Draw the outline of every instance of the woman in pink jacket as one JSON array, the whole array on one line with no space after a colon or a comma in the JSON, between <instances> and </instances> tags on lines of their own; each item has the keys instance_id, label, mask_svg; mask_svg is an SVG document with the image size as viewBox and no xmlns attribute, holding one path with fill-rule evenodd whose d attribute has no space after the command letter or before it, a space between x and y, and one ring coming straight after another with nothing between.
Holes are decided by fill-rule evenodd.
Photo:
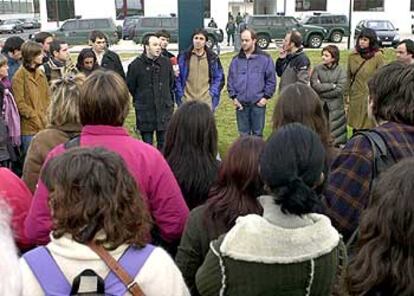
<instances>
[{"instance_id":1,"label":"woman in pink jacket","mask_svg":"<svg viewBox=\"0 0 414 296\"><path fill-rule=\"evenodd\" d=\"M129 92L124 80L111 71L96 71L87 78L82 88L79 100L80 119L83 126L80 136L72 139L66 143L58 146L49 153L46 160L64 152L68 148L75 146L99 146L119 154L136 180L139 188L154 220L153 236L153 242L157 240L165 246L173 246L179 242L188 214L188 210L176 180L170 168L158 150L130 136L123 126L125 120L129 112L130 102ZM48 192L42 181L39 181L30 210L25 222L25 228L27 235L31 241L37 244L46 244L50 240L49 235L52 225L50 211L48 205Z\"/></svg>"}]
</instances>

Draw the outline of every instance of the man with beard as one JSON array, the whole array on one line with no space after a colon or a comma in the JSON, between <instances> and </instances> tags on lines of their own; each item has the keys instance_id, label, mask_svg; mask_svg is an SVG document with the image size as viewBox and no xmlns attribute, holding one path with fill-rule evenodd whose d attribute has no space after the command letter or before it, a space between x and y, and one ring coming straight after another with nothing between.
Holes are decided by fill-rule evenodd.
<instances>
[{"instance_id":1,"label":"man with beard","mask_svg":"<svg viewBox=\"0 0 414 296\"><path fill-rule=\"evenodd\" d=\"M149 144L153 145L153 134L156 133L157 148L161 150L163 146L165 131L174 109L173 93L174 81L174 73L169 59L161 55L161 44L159 38L154 35L148 35L143 39L144 52L131 63L128 68L127 79L127 85L132 96L135 108L137 129L140 133L143 141Z\"/></svg>"},{"instance_id":2,"label":"man with beard","mask_svg":"<svg viewBox=\"0 0 414 296\"><path fill-rule=\"evenodd\" d=\"M250 29L246 29L241 34L241 49L238 55L234 57L229 67L228 82L227 86L229 95L236 109L236 115L238 130L240 135L256 135L262 138L265 121L266 103L273 96L276 86L276 79L274 71L274 66L272 58L266 53L260 50L256 45L257 37L255 32Z\"/></svg>"},{"instance_id":3,"label":"man with beard","mask_svg":"<svg viewBox=\"0 0 414 296\"><path fill-rule=\"evenodd\" d=\"M211 107L213 111L217 108L220 98L220 92L224 85L224 75L222 66L219 57L206 46L208 38L207 32L202 29L196 29L192 36L192 44L189 49L185 51L178 56L179 74L176 80L176 101L179 106L182 101L193 100L199 100L205 102Z\"/></svg>"},{"instance_id":4,"label":"man with beard","mask_svg":"<svg viewBox=\"0 0 414 296\"><path fill-rule=\"evenodd\" d=\"M300 82L306 84L310 84L310 61L303 50L302 42L302 38L301 34L297 31L289 31L286 35L283 41L283 46L280 50L279 57L276 62L276 70L277 74L280 78L280 82L279 86L280 92L285 87L296 82Z\"/></svg>"}]
</instances>

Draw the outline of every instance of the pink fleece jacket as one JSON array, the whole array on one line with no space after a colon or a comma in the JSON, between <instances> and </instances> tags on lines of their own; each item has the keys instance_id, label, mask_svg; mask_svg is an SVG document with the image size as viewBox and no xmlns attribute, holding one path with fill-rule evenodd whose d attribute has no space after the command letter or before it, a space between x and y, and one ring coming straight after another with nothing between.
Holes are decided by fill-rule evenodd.
<instances>
[{"instance_id":1,"label":"pink fleece jacket","mask_svg":"<svg viewBox=\"0 0 414 296\"><path fill-rule=\"evenodd\" d=\"M82 130L80 138L80 146L99 146L118 153L124 160L129 170L135 178L140 190L143 194L155 223L159 229L161 237L168 243L179 239L183 231L189 212L178 184L170 168L160 152L151 146L131 137L123 127L117 127L97 125L98 126L85 126ZM48 205L48 191L44 184L39 179L29 213L25 221L25 229L27 237L35 244L45 244L50 241L49 234L52 227L51 215ZM64 152L65 148L63 144L54 148L47 156L45 163L51 158Z\"/></svg>"}]
</instances>

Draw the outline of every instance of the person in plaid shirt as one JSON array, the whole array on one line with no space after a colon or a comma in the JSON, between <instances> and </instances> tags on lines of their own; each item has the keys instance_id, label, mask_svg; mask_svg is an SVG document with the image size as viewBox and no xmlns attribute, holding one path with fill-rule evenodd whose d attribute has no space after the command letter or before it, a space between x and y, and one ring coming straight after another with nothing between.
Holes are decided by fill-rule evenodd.
<instances>
[{"instance_id":1,"label":"person in plaid shirt","mask_svg":"<svg viewBox=\"0 0 414 296\"><path fill-rule=\"evenodd\" d=\"M378 69L368 84L370 94L368 112L376 121L378 126L372 129L381 135L387 146L389 155L397 162L406 157L414 156L414 66L395 62ZM363 136L356 136L351 139L340 152L332 164L325 193L326 214L331 218L333 224L343 235L346 241L352 234L358 228L361 211L368 206L370 185L372 177L373 161L373 154L370 142Z\"/></svg>"}]
</instances>

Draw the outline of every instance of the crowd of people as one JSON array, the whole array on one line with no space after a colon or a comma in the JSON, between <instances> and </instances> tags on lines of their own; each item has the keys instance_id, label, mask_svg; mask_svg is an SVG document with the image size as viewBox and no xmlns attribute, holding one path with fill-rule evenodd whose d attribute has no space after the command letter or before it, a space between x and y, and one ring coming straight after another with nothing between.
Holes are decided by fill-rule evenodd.
<instances>
[{"instance_id":1,"label":"crowd of people","mask_svg":"<svg viewBox=\"0 0 414 296\"><path fill-rule=\"evenodd\" d=\"M257 36L252 29L240 32L241 48L231 61L226 76L219 57L206 46L208 35L203 29L194 30L191 46L176 57L167 49L170 36L165 30L146 36L143 41L144 52L131 62L125 75L120 57L108 48L107 37L100 31L91 31L89 45L79 53L76 64L71 61L67 43L45 32L38 33L32 42L14 36L6 40L0 58L0 165L0 246L2 253L0 295L215 295L378 295L414 295L414 184L411 179L414 163L414 42L403 40L396 50L398 60L386 65L374 31L365 28L358 37L355 49L349 56L346 70L339 65L341 51L331 44L321 50L321 64L313 66L303 50L301 35L296 31L288 32L276 61L256 46ZM222 159L218 152L219 140L215 112L220 106L220 96L225 86L233 106L239 135ZM263 140L266 108L278 88L278 97L272 116L272 134ZM135 112L136 124L141 140L130 135L124 125L132 106ZM349 140L348 125L354 134Z\"/></svg>"}]
</instances>

